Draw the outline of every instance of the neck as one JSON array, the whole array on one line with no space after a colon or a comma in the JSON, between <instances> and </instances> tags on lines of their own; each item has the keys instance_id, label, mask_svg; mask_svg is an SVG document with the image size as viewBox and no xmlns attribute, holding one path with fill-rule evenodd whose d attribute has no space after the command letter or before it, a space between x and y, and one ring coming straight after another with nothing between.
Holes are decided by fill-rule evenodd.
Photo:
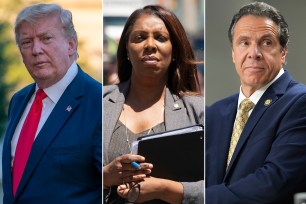
<instances>
[{"instance_id":1,"label":"neck","mask_svg":"<svg viewBox=\"0 0 306 204\"><path fill-rule=\"evenodd\" d=\"M246 96L248 98L257 90L261 88L262 87L254 87L242 86L241 89L245 97Z\"/></svg>"},{"instance_id":2,"label":"neck","mask_svg":"<svg viewBox=\"0 0 306 204\"><path fill-rule=\"evenodd\" d=\"M156 83L153 85L147 85L136 83L135 84L132 80L131 83L130 87L126 100L126 104L137 109L145 109L155 104L160 104L164 105L164 102L166 85L162 83Z\"/></svg>"}]
</instances>

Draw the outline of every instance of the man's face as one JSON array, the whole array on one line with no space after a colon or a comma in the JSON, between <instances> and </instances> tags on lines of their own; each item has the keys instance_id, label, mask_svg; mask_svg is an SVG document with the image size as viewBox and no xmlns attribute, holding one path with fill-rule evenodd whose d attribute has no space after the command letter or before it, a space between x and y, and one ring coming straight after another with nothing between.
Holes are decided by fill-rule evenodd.
<instances>
[{"instance_id":1,"label":"man's face","mask_svg":"<svg viewBox=\"0 0 306 204\"><path fill-rule=\"evenodd\" d=\"M257 17L250 15L248 15L241 18L237 23L234 30L232 54L232 58L241 81L242 89L243 93L248 97L254 92L267 84L275 78L285 61L287 46L281 52L281 46L278 39L278 27L272 20L262 17Z\"/></svg>"},{"instance_id":2,"label":"man's face","mask_svg":"<svg viewBox=\"0 0 306 204\"><path fill-rule=\"evenodd\" d=\"M56 83L63 77L74 60L74 55L76 51L76 43L73 39L69 39L65 35L59 18L55 16L52 16L37 20L34 25L24 22L21 25L18 31L19 35L19 48L25 65L28 71L40 88L46 88Z\"/></svg>"}]
</instances>

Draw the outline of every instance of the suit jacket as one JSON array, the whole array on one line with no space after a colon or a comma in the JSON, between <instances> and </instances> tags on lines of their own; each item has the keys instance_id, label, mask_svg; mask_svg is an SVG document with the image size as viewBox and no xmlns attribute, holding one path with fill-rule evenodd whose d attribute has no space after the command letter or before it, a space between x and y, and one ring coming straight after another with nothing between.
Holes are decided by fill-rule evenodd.
<instances>
[{"instance_id":1,"label":"suit jacket","mask_svg":"<svg viewBox=\"0 0 306 204\"><path fill-rule=\"evenodd\" d=\"M168 88L166 88L165 111L165 123L166 131L189 126L197 124L204 124L204 101L203 97L191 96L187 96L180 98L176 95L172 94ZM125 95L127 94L130 84L130 80L116 85L104 86L103 90L103 158L104 165L105 165L111 162L108 158L108 150L110 141L115 125L118 120L124 104L125 100ZM195 199L195 203L201 199L203 200L203 190L204 186L203 182L197 182L196 187L194 183L183 183L185 189L191 192L184 192L185 198L186 203L192 203Z\"/></svg>"},{"instance_id":2,"label":"suit jacket","mask_svg":"<svg viewBox=\"0 0 306 204\"><path fill-rule=\"evenodd\" d=\"M206 115L206 203L211 204L219 204L280 203L284 204L293 203L293 194L302 191L306 191L306 87L303 85L294 81L286 70L285 73L267 89L254 108L241 135L230 163L226 172L226 163L231 135L236 114L238 99L238 94L231 96L220 101L207 108Z\"/></svg>"},{"instance_id":3,"label":"suit jacket","mask_svg":"<svg viewBox=\"0 0 306 204\"><path fill-rule=\"evenodd\" d=\"M102 127L102 85L86 74L79 68L77 75L66 89L45 123L34 142L31 151L30 155L21 180L14 198L12 190L11 157L11 140L19 120L27 104L35 89L35 84L31 84L15 94L11 100L8 113L9 117L8 122L8 126L5 137L3 151L3 176L4 204L70 204L74 204L78 203L83 204L101 204L102 200L102 135L101 129ZM71 110L66 108L70 106Z\"/></svg>"}]
</instances>

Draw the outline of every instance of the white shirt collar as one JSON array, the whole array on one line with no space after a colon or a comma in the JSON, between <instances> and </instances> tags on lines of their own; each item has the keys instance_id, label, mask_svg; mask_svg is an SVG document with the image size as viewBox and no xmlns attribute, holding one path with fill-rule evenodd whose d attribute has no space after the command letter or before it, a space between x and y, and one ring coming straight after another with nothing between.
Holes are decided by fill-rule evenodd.
<instances>
[{"instance_id":1,"label":"white shirt collar","mask_svg":"<svg viewBox=\"0 0 306 204\"><path fill-rule=\"evenodd\" d=\"M44 90L44 91L53 103L57 103L65 90L75 77L77 75L78 71L78 67L75 61L74 61L68 69L66 73L63 78L56 83L49 87L45 89ZM36 83L36 92L38 88L37 84Z\"/></svg>"},{"instance_id":2,"label":"white shirt collar","mask_svg":"<svg viewBox=\"0 0 306 204\"><path fill-rule=\"evenodd\" d=\"M258 101L259 101L261 97L271 84L272 84L284 73L284 69L282 67L279 72L275 78L266 85L255 91L249 98L252 102L256 105ZM240 90L239 94L237 110L239 109L239 104L242 103L240 102L246 98L246 97L243 93L240 85Z\"/></svg>"}]
</instances>

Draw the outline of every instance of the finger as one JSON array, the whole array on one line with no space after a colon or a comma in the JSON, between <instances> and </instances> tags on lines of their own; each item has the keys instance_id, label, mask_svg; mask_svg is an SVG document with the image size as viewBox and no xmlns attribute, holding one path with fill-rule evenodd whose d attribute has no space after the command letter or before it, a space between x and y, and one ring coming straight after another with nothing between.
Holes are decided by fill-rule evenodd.
<instances>
[{"instance_id":1,"label":"finger","mask_svg":"<svg viewBox=\"0 0 306 204\"><path fill-rule=\"evenodd\" d=\"M121 162L124 163L130 163L134 161L137 162L144 162L145 160L145 158L144 157L140 155L126 154L121 156L120 155Z\"/></svg>"},{"instance_id":2,"label":"finger","mask_svg":"<svg viewBox=\"0 0 306 204\"><path fill-rule=\"evenodd\" d=\"M149 163L136 163L141 167L139 168L138 168L131 163L123 163L121 164L122 166L122 170L126 171L131 170L140 170L140 169L142 170L151 169L153 168L153 164Z\"/></svg>"},{"instance_id":3,"label":"finger","mask_svg":"<svg viewBox=\"0 0 306 204\"><path fill-rule=\"evenodd\" d=\"M136 175L131 175L125 176L122 178L122 182L123 184L128 183L141 181L145 180L143 179L146 178L146 174L140 174Z\"/></svg>"},{"instance_id":4,"label":"finger","mask_svg":"<svg viewBox=\"0 0 306 204\"><path fill-rule=\"evenodd\" d=\"M140 163L141 169L152 169L153 168L153 164L149 163Z\"/></svg>"},{"instance_id":5,"label":"finger","mask_svg":"<svg viewBox=\"0 0 306 204\"><path fill-rule=\"evenodd\" d=\"M122 184L118 186L117 191L118 195L124 198L127 198L127 193L128 195L129 188L128 184Z\"/></svg>"},{"instance_id":6,"label":"finger","mask_svg":"<svg viewBox=\"0 0 306 204\"><path fill-rule=\"evenodd\" d=\"M134 169L135 170L125 170L121 172L121 178L132 176L134 176L135 179L138 179L138 176L141 180L141 178L145 178L147 174L148 175L153 171L150 169L142 169L138 170Z\"/></svg>"}]
</instances>

